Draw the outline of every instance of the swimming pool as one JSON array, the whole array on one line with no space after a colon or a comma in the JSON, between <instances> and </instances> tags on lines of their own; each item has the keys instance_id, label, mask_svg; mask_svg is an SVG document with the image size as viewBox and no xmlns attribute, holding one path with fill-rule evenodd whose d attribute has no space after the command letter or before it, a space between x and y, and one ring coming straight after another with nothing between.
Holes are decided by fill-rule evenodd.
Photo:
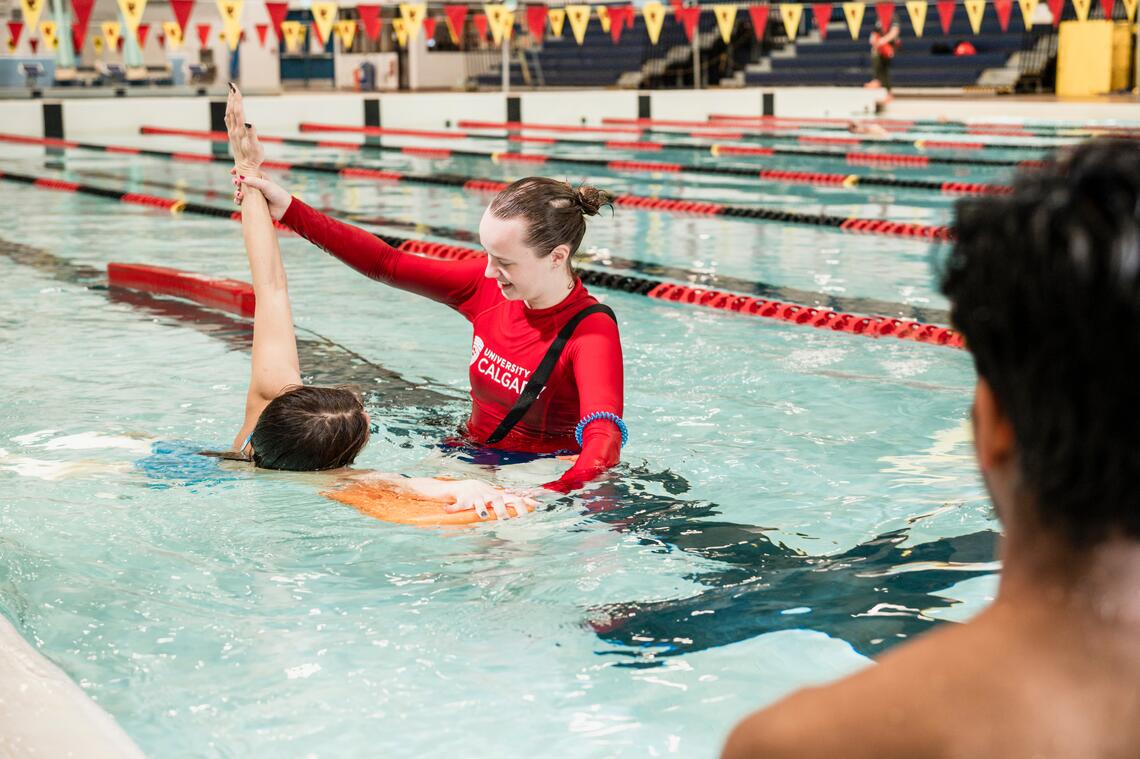
<instances>
[{"instance_id":1,"label":"swimming pool","mask_svg":"<svg viewBox=\"0 0 1140 759\"><path fill-rule=\"evenodd\" d=\"M793 689L865 666L868 657L943 620L972 615L993 594L995 520L973 465L967 418L973 376L968 354L944 347L842 334L594 289L618 314L626 360L626 415L632 436L615 476L528 519L458 531L428 531L379 523L321 497L315 477L231 471L181 454L182 449L228 444L240 422L248 364L249 323L185 304L101 288L100 273L110 261L147 262L248 280L239 227L229 220L182 216L87 196L6 185L0 265L7 287L3 337L13 361L0 378L5 400L0 442L0 612L119 721L149 755L383 755L711 756L739 716ZM355 381L371 391L370 410L383 427L357 465L407 473L470 473L475 466L436 447L466 412L468 324L439 306L367 281L295 237L282 236L305 373L316 382ZM715 274L831 298L870 299L937 312L947 307L935 287L939 244L799 226L624 210L592 220L585 244L600 269L617 257L690 272L694 282ZM936 223L948 220L951 198L915 191L857 191L694 177L586 172L550 165L541 171L626 192ZM168 196L180 182L185 199L225 207L230 189L224 167L80 152L46 157L42 148L0 145L4 169ZM284 179L313 205L473 231L490 196L446 187L395 185L298 173ZM291 161L339 160L421 174L444 172L506 179L529 173L525 166L269 146L271 156ZM560 464L542 460L481 473L519 485L545 482ZM199 141L117 135L103 140L173 150L207 150ZM1002 182L1001 171L931 167L913 175ZM813 159L809 171L843 171L840 163ZM805 168L798 159L770 159L766 165ZM665 151L660 160L693 161Z\"/></svg>"}]
</instances>

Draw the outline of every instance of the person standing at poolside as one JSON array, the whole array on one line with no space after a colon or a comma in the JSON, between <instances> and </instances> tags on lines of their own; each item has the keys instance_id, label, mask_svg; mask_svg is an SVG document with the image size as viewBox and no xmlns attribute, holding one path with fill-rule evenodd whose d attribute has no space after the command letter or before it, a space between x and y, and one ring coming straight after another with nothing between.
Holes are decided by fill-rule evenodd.
<instances>
[{"instance_id":1,"label":"person standing at poolside","mask_svg":"<svg viewBox=\"0 0 1140 759\"><path fill-rule=\"evenodd\" d=\"M870 37L873 77L871 85L877 82L886 92L886 101L891 99L891 84L890 67L900 44L900 32L899 25L892 20L889 29L885 30L881 21L876 21L875 25Z\"/></svg>"},{"instance_id":2,"label":"person standing at poolside","mask_svg":"<svg viewBox=\"0 0 1140 759\"><path fill-rule=\"evenodd\" d=\"M266 178L246 175L243 184L259 189L268 202L272 217L368 277L449 305L472 322L474 329L470 366L472 409L463 433L475 444L507 450L540 453L578 453L575 464L558 480L545 487L564 493L589 481L617 463L627 435L623 414L623 370L621 346L614 314L590 295L570 265L585 233L586 219L611 202L610 194L588 186L573 188L566 183L536 176L518 180L497 194L484 214L478 231L487 258L458 261L435 260L396 250L368 232L337 221L309 207Z\"/></svg>"},{"instance_id":3,"label":"person standing at poolside","mask_svg":"<svg viewBox=\"0 0 1140 759\"><path fill-rule=\"evenodd\" d=\"M802 691L742 721L727 741L724 759L751 757L1136 757L1140 741L1140 475L1140 409L1135 392L1140 356L1140 144L1104 141L1088 143L1037 171L1020 175L1010 196L958 201L954 243L941 286L952 305L953 320L969 344L978 374L972 413L977 461L1003 528L1001 581L995 602L967 624L948 626L891 652L878 664L830 686Z\"/></svg>"}]
</instances>

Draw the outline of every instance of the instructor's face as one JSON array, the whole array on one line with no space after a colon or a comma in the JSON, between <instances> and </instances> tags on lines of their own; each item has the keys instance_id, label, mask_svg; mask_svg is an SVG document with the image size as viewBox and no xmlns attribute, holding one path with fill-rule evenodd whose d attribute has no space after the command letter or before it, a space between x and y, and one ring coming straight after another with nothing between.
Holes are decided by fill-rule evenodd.
<instances>
[{"instance_id":1,"label":"instructor's face","mask_svg":"<svg viewBox=\"0 0 1140 759\"><path fill-rule=\"evenodd\" d=\"M496 280L505 298L512 300L529 300L543 292L545 283L551 272L550 260L538 257L524 244L525 226L520 218L502 219L487 211L483 215L479 230L480 240L487 255L485 277Z\"/></svg>"}]
</instances>

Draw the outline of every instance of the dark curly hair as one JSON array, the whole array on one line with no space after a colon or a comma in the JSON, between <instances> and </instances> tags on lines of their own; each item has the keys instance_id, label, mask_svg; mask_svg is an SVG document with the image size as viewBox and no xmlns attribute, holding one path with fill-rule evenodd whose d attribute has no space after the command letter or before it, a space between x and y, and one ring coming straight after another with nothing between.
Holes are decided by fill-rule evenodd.
<instances>
[{"instance_id":1,"label":"dark curly hair","mask_svg":"<svg viewBox=\"0 0 1140 759\"><path fill-rule=\"evenodd\" d=\"M333 469L351 465L369 439L369 423L359 394L350 388L336 387L291 386L271 401L262 412L252 433L253 463L261 468L296 471L313 471Z\"/></svg>"}]
</instances>

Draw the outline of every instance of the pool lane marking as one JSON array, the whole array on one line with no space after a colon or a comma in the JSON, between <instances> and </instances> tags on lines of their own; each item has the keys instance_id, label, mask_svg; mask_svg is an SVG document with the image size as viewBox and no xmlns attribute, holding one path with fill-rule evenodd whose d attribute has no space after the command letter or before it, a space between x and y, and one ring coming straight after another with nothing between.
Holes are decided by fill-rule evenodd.
<instances>
[{"instance_id":1,"label":"pool lane marking","mask_svg":"<svg viewBox=\"0 0 1140 759\"><path fill-rule=\"evenodd\" d=\"M703 166L687 164L628 160L613 160L503 151L476 151L433 146L391 146L266 135L258 135L263 142L303 147L344 149L359 152L396 152L417 157L444 159L459 156L490 160L496 163L556 163L591 166L621 172L675 173L680 172L725 176L769 182L854 187L856 183L846 184L850 175L797 171L762 170L741 166ZM944 181L914 179L908 180L885 177L855 177L862 185L888 187L911 190L929 190L945 194L1000 195L1012 192L1007 186L978 183L948 183ZM140 134L178 136L221 143L229 141L224 132L141 126ZM365 134L387 133L387 129L362 127ZM457 131L451 139L468 138L467 133ZM359 128L339 128L335 131L355 131ZM405 137L412 130L395 130ZM319 125L301 124L302 130Z\"/></svg>"},{"instance_id":2,"label":"pool lane marking","mask_svg":"<svg viewBox=\"0 0 1140 759\"><path fill-rule=\"evenodd\" d=\"M849 122L869 123L881 126L888 131L908 131L917 127L925 131L932 127L947 134L968 134L1014 136L1035 136L1042 137L1065 136L1088 137L1104 134L1140 137L1140 127L1086 124L1082 125L1026 124L1022 125L992 122L974 122L926 119L911 120L883 118L860 119L759 116L720 114L710 114L707 122L700 122L714 128L722 128L726 125L761 124L770 129L788 130L806 127L822 130L846 130ZM638 121L634 119L616 119L604 118L602 122L620 124Z\"/></svg>"},{"instance_id":3,"label":"pool lane marking","mask_svg":"<svg viewBox=\"0 0 1140 759\"><path fill-rule=\"evenodd\" d=\"M901 303L868 298L854 298L781 286L763 282L631 259L618 256L586 253L578 256L579 262L613 271L630 271L684 282L697 277L708 278L700 286L722 288L730 291L766 297L771 296L788 303L815 308L825 307L842 312L870 312L880 314L892 314L897 318L905 318L925 323L949 321L949 313L942 309L928 309ZM343 221L393 228L446 239L451 242L477 242L477 236L468 230L338 209L330 206L323 206L315 209ZM184 181L174 182L140 179L108 172L88 170L70 170L73 175L141 185L211 198L227 197L229 193L187 186Z\"/></svg>"},{"instance_id":4,"label":"pool lane marking","mask_svg":"<svg viewBox=\"0 0 1140 759\"><path fill-rule=\"evenodd\" d=\"M769 208L737 206L672 198L658 198L625 194L616 196L613 201L616 206L655 211L809 225L841 230L846 232L874 234L921 239L934 242L948 242L952 240L950 228L946 226L808 213ZM288 171L304 171L367 179L383 182L404 182L463 188L467 190L496 193L507 187L508 183L499 180L450 174L424 175L405 174L401 172L340 164L332 165L266 160L261 164L265 169ZM47 138L36 138L0 133L0 141L103 152L115 146ZM135 155L196 162L231 163L230 157L131 148Z\"/></svg>"},{"instance_id":5,"label":"pool lane marking","mask_svg":"<svg viewBox=\"0 0 1140 759\"><path fill-rule=\"evenodd\" d=\"M874 338L884 337L961 349L965 347L962 336L951 328L909 320L836 312L829 309L818 309L735 293L663 282L640 277L593 270L581 270L578 277L586 284L667 301L777 320L789 323ZM85 194L158 208L169 208L179 202L175 199L132 193L0 170L0 179L47 189ZM400 251L446 260L466 260L483 257L483 252L477 249L394 236L374 235ZM181 211L239 221L242 213L185 201Z\"/></svg>"}]
</instances>

